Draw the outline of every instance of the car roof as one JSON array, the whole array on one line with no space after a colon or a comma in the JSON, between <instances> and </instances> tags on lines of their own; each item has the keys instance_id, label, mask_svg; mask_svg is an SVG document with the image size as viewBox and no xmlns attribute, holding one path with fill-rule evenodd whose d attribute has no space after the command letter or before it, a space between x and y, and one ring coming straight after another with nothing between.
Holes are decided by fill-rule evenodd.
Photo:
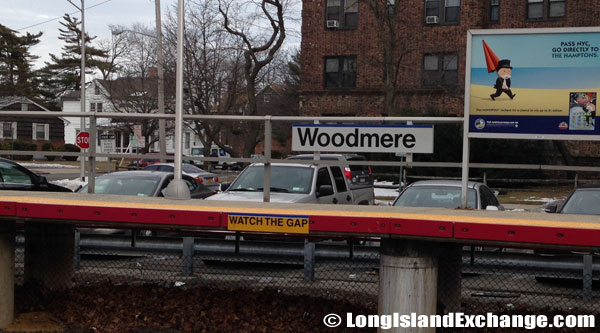
<instances>
[{"instance_id":1,"label":"car roof","mask_svg":"<svg viewBox=\"0 0 600 333\"><path fill-rule=\"evenodd\" d=\"M308 168L312 168L315 166L310 164L290 163L272 163L271 166L284 167L297 167ZM253 163L248 167L255 166L261 167L265 165L262 163Z\"/></svg>"},{"instance_id":2,"label":"car roof","mask_svg":"<svg viewBox=\"0 0 600 333\"><path fill-rule=\"evenodd\" d=\"M462 181L458 180L420 180L422 181L417 181L410 184L409 183L409 187L416 187L433 186L462 187ZM480 182L476 182L468 181L468 188L473 188L478 187L485 184Z\"/></svg>"},{"instance_id":3,"label":"car roof","mask_svg":"<svg viewBox=\"0 0 600 333\"><path fill-rule=\"evenodd\" d=\"M109 177L123 178L130 177L147 177L151 175L161 178L166 176L173 173L172 172L148 170L132 170L130 171L121 171L108 173L101 176L98 178Z\"/></svg>"},{"instance_id":4,"label":"car roof","mask_svg":"<svg viewBox=\"0 0 600 333\"><path fill-rule=\"evenodd\" d=\"M364 156L355 154L320 154L319 157L322 160L357 160L361 159L362 160L366 159ZM286 159L304 159L308 160L310 159L314 159L314 154L298 154L300 155L291 156Z\"/></svg>"}]
</instances>

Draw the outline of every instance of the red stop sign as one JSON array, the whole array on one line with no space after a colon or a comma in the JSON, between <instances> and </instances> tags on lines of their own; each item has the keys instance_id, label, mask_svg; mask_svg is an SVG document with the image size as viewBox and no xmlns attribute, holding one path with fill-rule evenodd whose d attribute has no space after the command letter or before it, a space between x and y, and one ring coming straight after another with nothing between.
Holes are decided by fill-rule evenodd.
<instances>
[{"instance_id":1,"label":"red stop sign","mask_svg":"<svg viewBox=\"0 0 600 333\"><path fill-rule=\"evenodd\" d=\"M76 143L80 148L85 149L89 148L89 143L90 133L88 132L81 132L77 134L76 139Z\"/></svg>"}]
</instances>

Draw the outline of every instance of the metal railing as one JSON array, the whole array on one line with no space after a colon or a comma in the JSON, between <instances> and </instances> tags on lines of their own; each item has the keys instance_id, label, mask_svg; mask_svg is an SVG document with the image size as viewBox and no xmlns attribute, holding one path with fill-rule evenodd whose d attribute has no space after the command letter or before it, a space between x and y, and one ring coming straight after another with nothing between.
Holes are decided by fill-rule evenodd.
<instances>
[{"instance_id":1,"label":"metal railing","mask_svg":"<svg viewBox=\"0 0 600 333\"><path fill-rule=\"evenodd\" d=\"M186 157L186 159L205 162L214 162L223 161L227 163L253 163L257 162L265 164L265 182L270 180L269 169L270 163L292 163L315 164L314 160L297 160L291 161L271 158L272 147L271 142L271 122L318 123L368 123L389 124L393 123L410 124L463 124L464 118L460 117L316 117L266 116L212 115L183 115L183 120L203 121L264 122L265 141L264 156L259 158L219 157ZM96 128L96 120L100 118L129 120L133 122L137 120L158 119L175 120L175 114L106 113L102 112L77 112L3 111L1 115L7 117L65 117L90 118L90 128ZM490 169L536 170L560 171L591 172L600 172L600 167L533 164L469 163L469 168ZM165 159L174 158L163 152L155 153L151 155L145 154L119 153L100 153L96 152L97 138L97 133L90 133L90 149L79 153L67 152L43 152L44 155L55 156L76 156L87 158L91 162L95 161L97 157L108 158L142 158L150 156L157 159ZM462 162L415 162L410 158L405 161L351 161L357 165L407 167L462 168ZM32 155L42 153L37 151L11 151L1 150L0 154L9 155ZM324 165L346 165L344 161L321 160L317 163ZM95 163L89 163L88 177L95 177ZM265 192L264 199L269 202L269 194L270 186L264 186Z\"/></svg>"}]
</instances>

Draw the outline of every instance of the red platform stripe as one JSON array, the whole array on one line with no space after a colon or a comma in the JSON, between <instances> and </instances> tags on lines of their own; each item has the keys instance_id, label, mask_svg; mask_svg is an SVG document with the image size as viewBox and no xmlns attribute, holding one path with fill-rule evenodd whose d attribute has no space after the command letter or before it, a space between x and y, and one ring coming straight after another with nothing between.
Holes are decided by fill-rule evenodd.
<instances>
[{"instance_id":1,"label":"red platform stripe","mask_svg":"<svg viewBox=\"0 0 600 333\"><path fill-rule=\"evenodd\" d=\"M390 219L390 234L418 236L452 238L453 236L453 222L445 221L419 220L409 219Z\"/></svg>"},{"instance_id":2,"label":"red platform stripe","mask_svg":"<svg viewBox=\"0 0 600 333\"><path fill-rule=\"evenodd\" d=\"M310 224L309 228L311 232L318 231L334 232L355 233L389 234L390 231L389 226L390 226L389 219L383 218L356 217L348 216L328 216L314 215L316 216L309 216Z\"/></svg>"},{"instance_id":3,"label":"red platform stripe","mask_svg":"<svg viewBox=\"0 0 600 333\"><path fill-rule=\"evenodd\" d=\"M18 217L50 219L88 221L119 222L147 224L181 225L188 226L195 226L220 227L220 216L219 212L154 209L130 208L81 206L42 204L22 203L18 203L16 209Z\"/></svg>"},{"instance_id":4,"label":"red platform stripe","mask_svg":"<svg viewBox=\"0 0 600 333\"><path fill-rule=\"evenodd\" d=\"M16 203L14 202L0 201L0 216L16 216Z\"/></svg>"},{"instance_id":5,"label":"red platform stripe","mask_svg":"<svg viewBox=\"0 0 600 333\"><path fill-rule=\"evenodd\" d=\"M594 229L578 229L554 227L532 226L504 225L500 225L469 223L457 222L454 227L455 239L466 239L496 241L502 241L524 243L535 243L565 245L596 246L600 246L600 230Z\"/></svg>"}]
</instances>

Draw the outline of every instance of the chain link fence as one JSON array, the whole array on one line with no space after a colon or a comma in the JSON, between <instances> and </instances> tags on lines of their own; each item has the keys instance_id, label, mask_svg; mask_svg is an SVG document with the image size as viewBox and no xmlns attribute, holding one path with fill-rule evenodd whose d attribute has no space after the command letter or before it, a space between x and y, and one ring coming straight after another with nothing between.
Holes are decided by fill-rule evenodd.
<instances>
[{"instance_id":1,"label":"chain link fence","mask_svg":"<svg viewBox=\"0 0 600 333\"><path fill-rule=\"evenodd\" d=\"M311 298L313 303L330 302L330 307L342 304L345 310L370 314L377 313L379 285L379 239L322 239L286 238L234 233L177 234L160 231L151 236L140 236L141 230L100 230L83 229L75 231L75 258L65 258L72 266L67 278L63 273L51 276L59 270L46 269L51 275L39 276L27 272L27 252L36 250L29 246L23 230L17 233L16 252L17 312L53 306L57 299L64 301L64 290L83 290L88 294L98 290L97 298L103 298L102 291L126 288L144 294L143 286L168 290L217 290L229 296L234 289L236 295L267 292L272 297L301 297L291 302L301 303ZM438 307L438 312L459 311L474 314L496 313L503 314L600 314L600 258L591 253L554 252L526 249L489 248L466 245L462 246L452 245L461 255L450 261L448 254L452 246L440 244L438 291L438 300L460 295L458 306ZM447 266L461 266L460 275L444 274ZM460 290L444 290L443 286L458 285L446 279L460 279Z\"/></svg>"}]
</instances>

